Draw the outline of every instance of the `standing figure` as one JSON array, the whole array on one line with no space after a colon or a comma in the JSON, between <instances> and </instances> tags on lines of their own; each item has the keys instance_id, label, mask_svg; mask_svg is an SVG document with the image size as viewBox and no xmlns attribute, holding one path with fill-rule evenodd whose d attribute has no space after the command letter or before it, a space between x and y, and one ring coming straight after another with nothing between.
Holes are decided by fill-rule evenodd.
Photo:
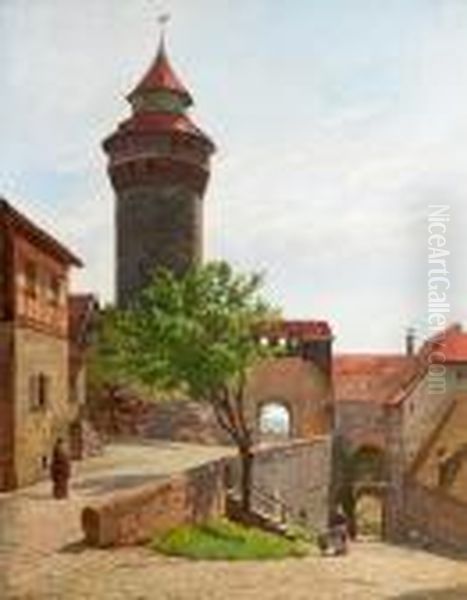
<instances>
[{"instance_id":1,"label":"standing figure","mask_svg":"<svg viewBox=\"0 0 467 600\"><path fill-rule=\"evenodd\" d=\"M54 498L59 499L68 498L68 484L71 473L71 468L70 459L68 454L64 447L63 439L59 437L56 442L53 448L50 471L53 484L53 494Z\"/></svg>"}]
</instances>

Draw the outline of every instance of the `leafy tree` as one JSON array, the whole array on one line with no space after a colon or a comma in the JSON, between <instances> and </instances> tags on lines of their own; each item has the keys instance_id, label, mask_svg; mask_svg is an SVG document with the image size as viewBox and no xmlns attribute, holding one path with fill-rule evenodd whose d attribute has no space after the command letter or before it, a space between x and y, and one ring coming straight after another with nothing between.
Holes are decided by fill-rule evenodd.
<instances>
[{"instance_id":1,"label":"leafy tree","mask_svg":"<svg viewBox=\"0 0 467 600\"><path fill-rule=\"evenodd\" d=\"M195 400L210 403L219 424L228 434L238 449L242 467L241 484L242 508L249 511L251 492L253 431L245 410L246 386L250 369L271 351L262 346L255 332L276 316L276 312L260 297L262 278L256 274L248 275L235 273L226 262L213 262L192 269L182 278L175 277L171 272L164 270L157 272L151 284L145 289L136 303L127 310L113 313L108 317L107 340L110 333L112 351L107 358L107 366L134 382L169 392L177 391Z\"/></svg>"}]
</instances>

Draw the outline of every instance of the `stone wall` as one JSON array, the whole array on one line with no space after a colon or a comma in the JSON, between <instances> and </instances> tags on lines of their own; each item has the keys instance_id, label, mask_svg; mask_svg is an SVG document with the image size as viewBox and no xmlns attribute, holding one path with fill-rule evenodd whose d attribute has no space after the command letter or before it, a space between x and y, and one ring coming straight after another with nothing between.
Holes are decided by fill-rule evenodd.
<instances>
[{"instance_id":1,"label":"stone wall","mask_svg":"<svg viewBox=\"0 0 467 600\"><path fill-rule=\"evenodd\" d=\"M181 474L129 490L116 492L110 496L85 508L82 514L82 524L86 541L90 545L101 547L136 544L148 540L154 533L166 531L185 523L199 522L224 514L227 488L237 484L240 466L237 458L226 458L200 466ZM328 514L331 453L330 440L326 438L318 438L313 441L298 441L281 446L256 449L253 473L253 508L264 513L264 494L288 505L287 519L316 531L326 527ZM268 501L266 510L272 518L280 515L273 514L277 507ZM261 489L261 497L257 492Z\"/></svg>"},{"instance_id":2,"label":"stone wall","mask_svg":"<svg viewBox=\"0 0 467 600\"><path fill-rule=\"evenodd\" d=\"M117 192L117 296L119 305L124 305L148 284L155 269L164 267L179 275L185 273L188 268L201 259L202 249L202 222L203 202L201 197L181 180L179 185L166 185L162 183L150 185L141 185Z\"/></svg>"},{"instance_id":3,"label":"stone wall","mask_svg":"<svg viewBox=\"0 0 467 600\"><path fill-rule=\"evenodd\" d=\"M253 469L253 484L252 505L254 509L277 518L282 517L281 513L285 508L285 515L289 521L317 531L326 528L328 519L331 467L331 441L329 437L318 437L313 440L298 440L282 445L258 448L255 453ZM238 491L239 465L238 461L233 463L233 470L231 483Z\"/></svg>"},{"instance_id":4,"label":"stone wall","mask_svg":"<svg viewBox=\"0 0 467 600\"><path fill-rule=\"evenodd\" d=\"M60 435L67 438L69 424L76 418L78 406L69 402L68 351L68 340L27 329L17 328L15 332L15 396L16 400L15 413L15 464L18 486L26 485L39 479L48 472L48 463L54 441ZM45 406L31 406L32 378L44 373L48 380Z\"/></svg>"},{"instance_id":5,"label":"stone wall","mask_svg":"<svg viewBox=\"0 0 467 600\"><path fill-rule=\"evenodd\" d=\"M384 405L376 402L344 401L335 403L335 430L352 448L356 450L362 447L374 447L380 449L384 449L386 442L386 430L387 422Z\"/></svg>"},{"instance_id":6,"label":"stone wall","mask_svg":"<svg viewBox=\"0 0 467 600\"><path fill-rule=\"evenodd\" d=\"M411 464L415 459L432 432L443 417L448 407L452 403L454 390L451 386L447 386L446 391L441 393L435 393L430 390L428 376L426 374L412 389L404 399L400 406L402 413L401 429L402 442L404 453L405 468L409 468Z\"/></svg>"},{"instance_id":7,"label":"stone wall","mask_svg":"<svg viewBox=\"0 0 467 600\"><path fill-rule=\"evenodd\" d=\"M261 407L270 403L277 403L287 407L290 416L291 426L291 437L300 438L312 438L316 435L328 434L331 426L331 417L332 395L329 378L313 361L297 357L281 357L262 361L252 372L246 394L246 413L250 422L255 424L255 437L259 441L260 435L258 427Z\"/></svg>"},{"instance_id":8,"label":"stone wall","mask_svg":"<svg viewBox=\"0 0 467 600\"><path fill-rule=\"evenodd\" d=\"M399 538L403 538L424 543L435 544L463 551L467 551L467 505L451 498L441 491L428 488L412 480L406 480L404 488L404 509L399 522Z\"/></svg>"},{"instance_id":9,"label":"stone wall","mask_svg":"<svg viewBox=\"0 0 467 600\"><path fill-rule=\"evenodd\" d=\"M231 444L231 439L219 426L211 407L207 404L186 400L154 401L128 389L116 389L99 392L90 390L88 405L95 407L93 417L100 430L113 436L137 436L195 443L218 444ZM256 367L251 376L246 393L246 416L253 425L255 439L259 442L260 434L258 425L262 406L272 403L279 403L289 410L291 425L291 437L312 439L316 435L326 434L330 431L332 410L330 382L326 375L311 361L297 357L284 357L265 361Z\"/></svg>"},{"instance_id":10,"label":"stone wall","mask_svg":"<svg viewBox=\"0 0 467 600\"><path fill-rule=\"evenodd\" d=\"M184 400L175 400L168 402L154 402L145 399L130 390L120 389L107 392L98 397L97 392L89 397L89 405L93 422L101 433L113 437L134 437L164 439L183 442L209 444L226 444L231 442L218 425L210 405Z\"/></svg>"},{"instance_id":11,"label":"stone wall","mask_svg":"<svg viewBox=\"0 0 467 600\"><path fill-rule=\"evenodd\" d=\"M431 443L431 436L445 416L453 401L452 389L449 385L444 393L430 393L426 375L416 380L399 403L387 406L386 412L387 418L386 440L388 475L388 483L386 495L386 536L390 539L399 540L404 526L404 519L406 498L404 492L406 478L421 454L425 451L426 445Z\"/></svg>"},{"instance_id":12,"label":"stone wall","mask_svg":"<svg viewBox=\"0 0 467 600\"><path fill-rule=\"evenodd\" d=\"M154 533L162 532L186 523L199 522L223 514L225 509L225 461L219 460L188 471L184 473L133 489L114 493L111 497L84 509L82 515L82 524L86 541L89 545L101 547L128 545L146 542Z\"/></svg>"}]
</instances>

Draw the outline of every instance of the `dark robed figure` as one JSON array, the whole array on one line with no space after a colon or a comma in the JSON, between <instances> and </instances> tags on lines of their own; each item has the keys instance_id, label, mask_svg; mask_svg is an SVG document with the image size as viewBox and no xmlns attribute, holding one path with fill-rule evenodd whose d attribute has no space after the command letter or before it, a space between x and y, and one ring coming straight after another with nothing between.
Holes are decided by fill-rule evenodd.
<instances>
[{"instance_id":1,"label":"dark robed figure","mask_svg":"<svg viewBox=\"0 0 467 600\"><path fill-rule=\"evenodd\" d=\"M64 446L62 438L58 438L53 448L50 473L53 484L53 496L57 499L68 498L68 486L71 470L70 458Z\"/></svg>"}]
</instances>

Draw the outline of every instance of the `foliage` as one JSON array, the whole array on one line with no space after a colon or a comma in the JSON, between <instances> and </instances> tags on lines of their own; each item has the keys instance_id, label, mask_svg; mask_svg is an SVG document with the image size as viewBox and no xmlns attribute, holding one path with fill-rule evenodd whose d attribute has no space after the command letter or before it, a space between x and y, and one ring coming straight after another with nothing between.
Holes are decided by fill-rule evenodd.
<instances>
[{"instance_id":1,"label":"foliage","mask_svg":"<svg viewBox=\"0 0 467 600\"><path fill-rule=\"evenodd\" d=\"M116 310L110 306L106 306L101 312L95 326L94 340L88 352L87 365L87 379L88 383L92 388L97 389L110 384L117 386L124 381L124 374L119 365L116 347L117 340L116 335L118 314Z\"/></svg>"},{"instance_id":2,"label":"foliage","mask_svg":"<svg viewBox=\"0 0 467 600\"><path fill-rule=\"evenodd\" d=\"M278 315L260 296L262 280L261 275L236 273L226 262L213 262L204 266L194 267L181 279L166 270L157 271L150 285L145 289L136 303L126 311L109 311L101 330L101 370L130 382L189 397L196 400L210 403L219 423L238 447L242 462L242 493L244 509L249 508L252 455L252 428L247 418L244 405L246 388L249 371L257 362L271 353L270 349L261 345L258 332Z\"/></svg>"},{"instance_id":3,"label":"foliage","mask_svg":"<svg viewBox=\"0 0 467 600\"><path fill-rule=\"evenodd\" d=\"M307 545L300 541L294 541L254 528L248 527L223 519L208 522L200 525L188 525L179 527L164 535L155 537L150 545L153 549L164 554L188 557L194 559L215 559L234 560L277 559L292 556L298 557L306 555L308 551Z\"/></svg>"},{"instance_id":4,"label":"foliage","mask_svg":"<svg viewBox=\"0 0 467 600\"><path fill-rule=\"evenodd\" d=\"M261 284L261 276L235 274L227 263L215 262L190 270L183 279L175 277L169 270L158 271L150 285L143 292L137 304L127 311L110 314L109 328L118 336L114 341L114 347L117 351L112 367L119 372L151 386L155 384L166 390L183 388L191 398L210 400L213 390L220 390L228 384L237 383L247 371L265 352L253 335L254 328L272 317L272 311L258 295L258 289Z\"/></svg>"}]
</instances>

